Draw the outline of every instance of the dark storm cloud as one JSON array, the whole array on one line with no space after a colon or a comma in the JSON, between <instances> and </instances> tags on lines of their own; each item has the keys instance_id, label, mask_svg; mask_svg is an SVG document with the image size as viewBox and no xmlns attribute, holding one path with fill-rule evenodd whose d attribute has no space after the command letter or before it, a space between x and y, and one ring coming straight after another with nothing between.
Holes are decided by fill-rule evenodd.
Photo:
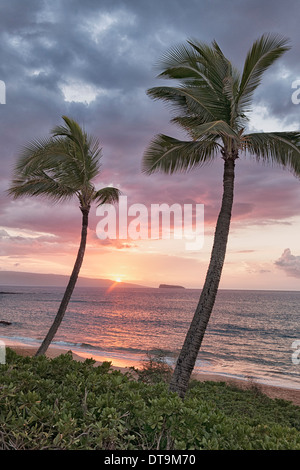
<instances>
[{"instance_id":1,"label":"dark storm cloud","mask_svg":"<svg viewBox=\"0 0 300 470\"><path fill-rule=\"evenodd\" d=\"M7 104L0 106L1 120L0 138L1 142L0 209L3 226L24 227L58 233L67 233L78 215L74 208L70 211L67 225L63 229L61 208L48 217L43 203L26 201L26 206L16 205L3 192L8 186L12 168L20 147L29 140L47 135L53 126L59 123L63 114L74 117L90 132L98 136L103 146L103 170L98 182L117 184L135 202L150 201L154 203L163 198L165 203L179 202L180 197L207 203L207 220L212 220L219 206L221 188L215 190L222 177L221 162L205 169L205 180L198 171L185 176L179 175L168 177L161 175L148 177L141 174L141 159L145 147L156 133L161 132L176 136L179 131L169 124L170 114L161 103L151 101L145 94L148 88L159 84L154 65L167 49L192 37L207 42L216 39L227 56L241 69L246 53L254 40L265 32L275 32L290 37L292 48L268 74L255 98L255 103L265 103L271 115L288 124L299 121L300 106L291 103L291 82L300 77L299 47L300 37L298 22L300 6L298 0L283 2L267 0L259 1L189 0L185 2L174 0L149 1L145 0L88 0L84 2L77 0L51 1L14 0L0 3L0 50L1 56L0 79L6 82ZM246 172L240 171L237 191L238 203L235 214L237 218L271 217L272 196L263 173L254 166L245 166ZM276 190L279 195L277 211L278 218L297 214L296 182L290 177L290 190L286 188L286 174L269 173L270 183L276 181ZM95 91L95 98L87 102L65 101L64 91L81 85L82 97L87 93L86 86Z\"/></svg>"}]
</instances>

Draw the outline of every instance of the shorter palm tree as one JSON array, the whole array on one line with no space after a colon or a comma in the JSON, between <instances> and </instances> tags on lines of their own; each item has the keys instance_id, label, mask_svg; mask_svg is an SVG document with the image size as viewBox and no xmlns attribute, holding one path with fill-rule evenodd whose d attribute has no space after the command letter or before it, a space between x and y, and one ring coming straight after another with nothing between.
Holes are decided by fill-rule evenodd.
<instances>
[{"instance_id":1,"label":"shorter palm tree","mask_svg":"<svg viewBox=\"0 0 300 470\"><path fill-rule=\"evenodd\" d=\"M51 137L40 141L36 140L26 146L23 150L16 164L14 172L14 178L8 192L15 198L30 196L43 196L55 202L60 202L77 196L82 214L82 223L81 240L73 270L57 313L52 325L37 352L36 356L45 354L57 331L62 321L77 281L85 252L87 236L89 211L92 203L101 204L118 202L120 191L112 187L105 187L97 191L92 181L100 172L100 161L102 154L98 139L87 134L75 120L63 116L64 125L55 127L51 133Z\"/></svg>"}]
</instances>

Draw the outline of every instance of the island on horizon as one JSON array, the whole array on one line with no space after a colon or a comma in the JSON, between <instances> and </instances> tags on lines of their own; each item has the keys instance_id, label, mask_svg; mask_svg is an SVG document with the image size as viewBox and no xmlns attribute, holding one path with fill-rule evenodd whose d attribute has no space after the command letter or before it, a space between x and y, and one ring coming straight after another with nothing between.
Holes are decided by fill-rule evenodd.
<instances>
[{"instance_id":1,"label":"island on horizon","mask_svg":"<svg viewBox=\"0 0 300 470\"><path fill-rule=\"evenodd\" d=\"M172 288L185 289L185 287L178 285L161 284L160 284L159 287L160 288Z\"/></svg>"}]
</instances>

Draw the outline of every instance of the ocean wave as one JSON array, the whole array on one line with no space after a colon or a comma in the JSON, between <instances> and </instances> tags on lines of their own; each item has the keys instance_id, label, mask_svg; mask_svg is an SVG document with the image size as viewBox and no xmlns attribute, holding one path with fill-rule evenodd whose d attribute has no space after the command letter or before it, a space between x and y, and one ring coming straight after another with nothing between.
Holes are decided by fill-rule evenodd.
<instances>
[{"instance_id":1,"label":"ocean wave","mask_svg":"<svg viewBox=\"0 0 300 470\"><path fill-rule=\"evenodd\" d=\"M71 299L69 302L70 304L75 303L85 304L100 305L113 304L113 302L112 301L92 300L85 300ZM49 298L33 299L32 302L36 302L41 303L41 302L50 303L60 303L61 301L61 297L57 298Z\"/></svg>"},{"instance_id":2,"label":"ocean wave","mask_svg":"<svg viewBox=\"0 0 300 470\"><path fill-rule=\"evenodd\" d=\"M88 300L78 300L76 299L72 300L71 298L70 303L86 303L96 305L113 304L113 302L112 301L100 300L94 300L96 301Z\"/></svg>"},{"instance_id":3,"label":"ocean wave","mask_svg":"<svg viewBox=\"0 0 300 470\"><path fill-rule=\"evenodd\" d=\"M134 348L110 347L103 349L101 347L94 344L83 342L74 342L62 340L53 341L50 346L57 347L64 349L75 349L80 350L88 352L92 351L99 354L106 353L106 354L113 353L118 353L122 355L126 356L126 354L133 355L141 355L154 354L162 350L154 349L148 349ZM27 337L16 335L1 335L0 339L7 343L8 348L10 344L14 344L35 345L41 344L42 339L32 338L34 337ZM171 355L174 353L171 351L162 351L167 355Z\"/></svg>"},{"instance_id":4,"label":"ocean wave","mask_svg":"<svg viewBox=\"0 0 300 470\"><path fill-rule=\"evenodd\" d=\"M8 347L9 345L9 343L19 343L27 345L31 345L32 344L37 345L35 344L42 342L35 338L19 336L18 335L14 335L10 336L6 335L5 336L1 336L1 340L2 340L7 343Z\"/></svg>"},{"instance_id":5,"label":"ocean wave","mask_svg":"<svg viewBox=\"0 0 300 470\"><path fill-rule=\"evenodd\" d=\"M88 349L92 349L99 350L99 348L98 347L88 343L74 342L66 341L62 340L60 341L54 341L50 344L57 346L65 348L67 347L70 348L74 347L79 348Z\"/></svg>"}]
</instances>

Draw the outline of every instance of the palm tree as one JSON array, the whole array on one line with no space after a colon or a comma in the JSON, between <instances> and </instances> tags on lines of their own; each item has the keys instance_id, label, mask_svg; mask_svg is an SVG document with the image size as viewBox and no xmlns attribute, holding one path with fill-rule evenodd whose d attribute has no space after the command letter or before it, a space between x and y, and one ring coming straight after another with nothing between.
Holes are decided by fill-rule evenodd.
<instances>
[{"instance_id":1,"label":"palm tree","mask_svg":"<svg viewBox=\"0 0 300 470\"><path fill-rule=\"evenodd\" d=\"M160 86L147 90L150 98L163 100L172 106L176 112L172 121L186 131L189 137L187 141L160 134L153 139L146 150L143 159L143 171L149 174L160 171L171 174L176 171L188 171L197 166L202 166L221 156L224 162L222 203L217 221L209 266L198 304L176 364L170 384L170 390L177 392L183 399L212 312L223 268L230 225L234 191L235 165L239 156L247 154L254 155L260 161L274 163L287 168L296 175L300 175L300 132L246 133L247 114L250 110L254 92L260 83L264 72L284 53L290 48L286 39L275 35L265 34L254 42L246 57L242 73L238 71L224 55L216 41L209 45L190 40L185 44L174 48L165 54L159 65L162 71L158 77L179 81L174 87Z\"/></svg>"},{"instance_id":2,"label":"palm tree","mask_svg":"<svg viewBox=\"0 0 300 470\"><path fill-rule=\"evenodd\" d=\"M73 270L57 313L52 325L37 352L36 356L45 354L59 327L66 311L69 301L74 290L83 260L86 245L89 213L91 205L94 201L98 205L106 203L114 203L118 201L120 192L117 188L107 187L97 190L91 181L98 175L100 168L101 150L98 140L87 134L75 120L63 116L64 125L55 127L50 138L30 143L25 147L20 156L15 167L15 175L8 193L16 198L31 196L43 196L55 202L65 201L77 195L82 216L81 240Z\"/></svg>"}]
</instances>

